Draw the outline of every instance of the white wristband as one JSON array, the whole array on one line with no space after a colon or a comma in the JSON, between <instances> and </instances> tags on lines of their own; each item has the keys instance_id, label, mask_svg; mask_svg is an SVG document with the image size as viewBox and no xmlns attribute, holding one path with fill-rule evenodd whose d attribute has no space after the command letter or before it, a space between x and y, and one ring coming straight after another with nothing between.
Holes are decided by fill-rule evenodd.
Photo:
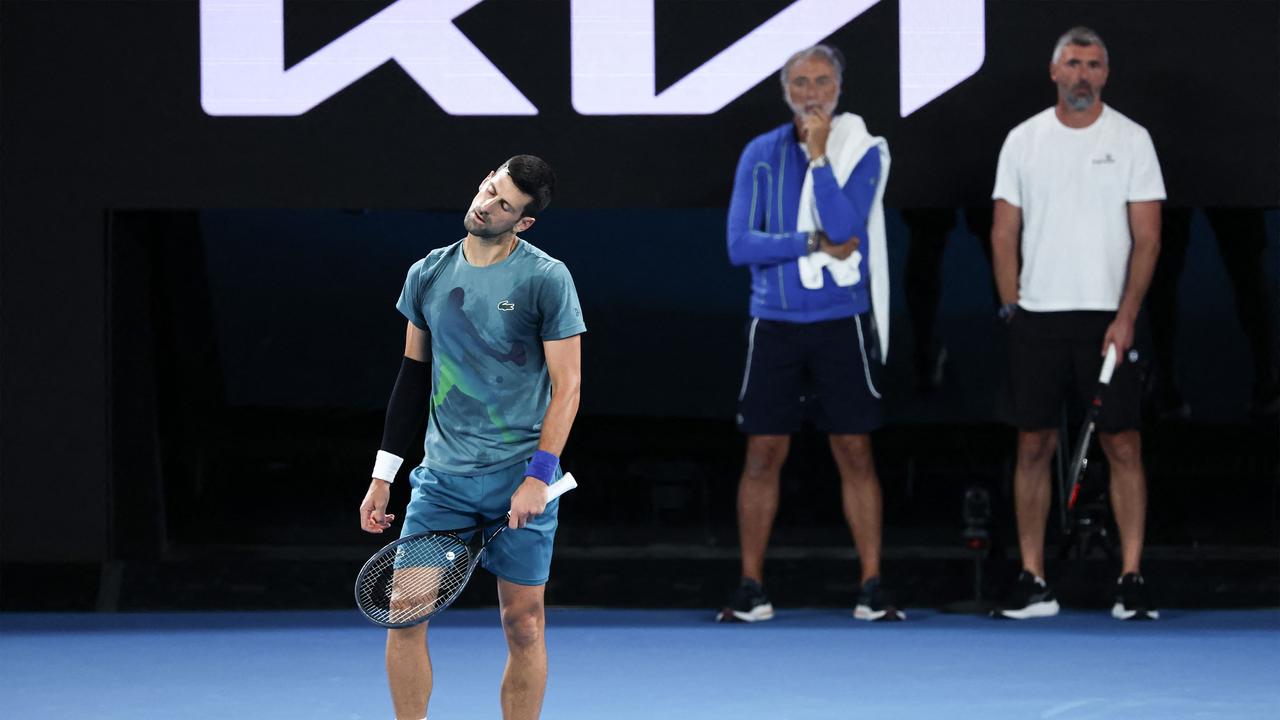
<instances>
[{"instance_id":1,"label":"white wristband","mask_svg":"<svg viewBox=\"0 0 1280 720\"><path fill-rule=\"evenodd\" d=\"M393 481L399 469L403 462L403 458L385 451L379 450L376 456L375 465L372 473L372 477L389 483Z\"/></svg>"}]
</instances>

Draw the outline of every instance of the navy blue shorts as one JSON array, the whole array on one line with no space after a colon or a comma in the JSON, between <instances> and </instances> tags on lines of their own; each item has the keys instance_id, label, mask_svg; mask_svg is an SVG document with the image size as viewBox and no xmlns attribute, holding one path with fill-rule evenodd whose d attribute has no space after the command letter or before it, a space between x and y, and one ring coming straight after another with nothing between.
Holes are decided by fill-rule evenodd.
<instances>
[{"instance_id":1,"label":"navy blue shorts","mask_svg":"<svg viewBox=\"0 0 1280 720\"><path fill-rule=\"evenodd\" d=\"M1106 330L1115 317L1115 312L1084 311L1035 312L1018 308L1009 325L1009 407L1006 411L1015 427L1026 432L1060 427L1064 402L1073 402L1075 410L1084 409L1092 399L1103 360L1101 349ZM1141 422L1141 378L1136 351L1130 351L1130 357L1116 367L1111 381L1103 395L1097 423L1097 431L1110 433L1139 429Z\"/></svg>"},{"instance_id":2,"label":"navy blue shorts","mask_svg":"<svg viewBox=\"0 0 1280 720\"><path fill-rule=\"evenodd\" d=\"M879 378L882 367L876 330L868 312L860 316L813 323L792 323L755 318L750 323L746 366L740 392L737 425L741 432L751 435L779 435L796 433L807 418L820 430L830 434L865 434L881 426Z\"/></svg>"}]
</instances>

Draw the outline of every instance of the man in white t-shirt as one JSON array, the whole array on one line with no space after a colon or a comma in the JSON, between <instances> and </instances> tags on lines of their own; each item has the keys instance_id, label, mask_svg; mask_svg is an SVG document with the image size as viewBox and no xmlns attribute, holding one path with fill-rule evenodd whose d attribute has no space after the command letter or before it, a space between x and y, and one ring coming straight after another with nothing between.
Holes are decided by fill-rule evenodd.
<instances>
[{"instance_id":1,"label":"man in white t-shirt","mask_svg":"<svg viewBox=\"0 0 1280 720\"><path fill-rule=\"evenodd\" d=\"M1001 150L994 191L993 266L1002 305L999 315L1009 324L1010 394L1014 422L1018 430L1015 501L1023 569L1008 600L993 614L1015 619L1056 615L1060 606L1044 578L1044 537L1050 502L1050 460L1056 448L1062 403L1071 397L1088 403L1107 347L1114 344L1121 360L1104 396L1097 425L1100 441L1111 468L1111 499L1121 539L1123 567L1112 615L1120 619L1154 619L1159 615L1148 600L1140 570L1147 500L1140 439L1140 385L1133 352L1135 320L1152 276L1160 245L1160 207L1166 191L1148 131L1100 100L1109 70L1107 50L1096 32L1078 26L1057 40L1049 73L1057 88L1057 103L1011 130Z\"/></svg>"}]
</instances>

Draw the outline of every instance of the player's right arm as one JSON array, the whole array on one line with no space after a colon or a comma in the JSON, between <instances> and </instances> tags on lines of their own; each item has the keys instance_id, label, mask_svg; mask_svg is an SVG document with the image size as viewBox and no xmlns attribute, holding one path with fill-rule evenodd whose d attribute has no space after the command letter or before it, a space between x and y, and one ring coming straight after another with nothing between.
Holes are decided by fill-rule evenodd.
<instances>
[{"instance_id":1,"label":"player's right arm","mask_svg":"<svg viewBox=\"0 0 1280 720\"><path fill-rule=\"evenodd\" d=\"M1019 126L1008 134L999 154L992 197L994 202L991 238L993 272L1001 305L1001 317L1007 321L1013 316L1004 309L1011 309L1019 301L1020 245L1022 226L1022 178L1020 172L1022 149L1026 142L1023 126Z\"/></svg>"},{"instance_id":2,"label":"player's right arm","mask_svg":"<svg viewBox=\"0 0 1280 720\"><path fill-rule=\"evenodd\" d=\"M389 528L396 516L386 513L391 484L407 451L425 419L431 381L431 335L429 329L421 328L407 322L404 357L388 406L382 443L369 488L360 507L360 523L363 530L372 533L380 533Z\"/></svg>"},{"instance_id":3,"label":"player's right arm","mask_svg":"<svg viewBox=\"0 0 1280 720\"><path fill-rule=\"evenodd\" d=\"M1021 208L1001 198L994 201L994 214L991 234L993 269L1001 304L1006 305L1018 303L1019 245L1022 220Z\"/></svg>"},{"instance_id":4,"label":"player's right arm","mask_svg":"<svg viewBox=\"0 0 1280 720\"><path fill-rule=\"evenodd\" d=\"M760 141L749 143L744 150L737 167L727 220L727 243L730 262L735 266L780 264L808 254L808 232L769 232L767 225L767 208L777 190L776 184L780 181L767 156L758 149Z\"/></svg>"},{"instance_id":5,"label":"player's right arm","mask_svg":"<svg viewBox=\"0 0 1280 720\"><path fill-rule=\"evenodd\" d=\"M407 324L404 356L421 363L429 363L431 359L431 332L427 329L420 329L411 322Z\"/></svg>"}]
</instances>

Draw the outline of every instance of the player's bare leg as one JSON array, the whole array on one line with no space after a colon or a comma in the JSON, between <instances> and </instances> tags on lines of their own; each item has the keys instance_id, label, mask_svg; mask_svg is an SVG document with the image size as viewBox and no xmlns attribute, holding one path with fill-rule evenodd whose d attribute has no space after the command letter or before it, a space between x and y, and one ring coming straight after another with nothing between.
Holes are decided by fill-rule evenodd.
<instances>
[{"instance_id":1,"label":"player's bare leg","mask_svg":"<svg viewBox=\"0 0 1280 720\"><path fill-rule=\"evenodd\" d=\"M400 629L389 629L386 648L386 663L393 704L397 720L420 720L426 717L428 702L432 687L432 671L426 639L427 622L419 625Z\"/></svg>"},{"instance_id":2,"label":"player's bare leg","mask_svg":"<svg viewBox=\"0 0 1280 720\"><path fill-rule=\"evenodd\" d=\"M857 548L861 565L861 582L880 575L881 544L882 540L882 498L881 489L874 465L870 437L865 434L855 435L830 435L829 442L841 479L843 511Z\"/></svg>"},{"instance_id":3,"label":"player's bare leg","mask_svg":"<svg viewBox=\"0 0 1280 720\"><path fill-rule=\"evenodd\" d=\"M765 555L778 505L780 472L789 450L790 435L752 435L747 437L747 451L739 486L737 507L741 554L742 576L763 584L763 568Z\"/></svg>"},{"instance_id":4,"label":"player's bare leg","mask_svg":"<svg viewBox=\"0 0 1280 720\"><path fill-rule=\"evenodd\" d=\"M1117 433L1101 433L1099 439L1110 465L1110 489L1112 506L1120 535L1123 566L1122 574L1140 573L1140 563L1144 542L1147 490L1141 455L1141 438L1137 430Z\"/></svg>"},{"instance_id":5,"label":"player's bare leg","mask_svg":"<svg viewBox=\"0 0 1280 720\"><path fill-rule=\"evenodd\" d=\"M1018 435L1017 458L1014 481L1015 503L1020 549L1023 567L1040 578L1045 577L1044 540L1051 495L1050 461L1057 444L1057 431L1051 430L1019 431Z\"/></svg>"},{"instance_id":6,"label":"player's bare leg","mask_svg":"<svg viewBox=\"0 0 1280 720\"><path fill-rule=\"evenodd\" d=\"M548 668L545 634L544 586L523 586L499 579L497 583L502 624L509 648L508 658L501 686L501 703L504 720L534 720L539 717L545 690Z\"/></svg>"}]
</instances>

